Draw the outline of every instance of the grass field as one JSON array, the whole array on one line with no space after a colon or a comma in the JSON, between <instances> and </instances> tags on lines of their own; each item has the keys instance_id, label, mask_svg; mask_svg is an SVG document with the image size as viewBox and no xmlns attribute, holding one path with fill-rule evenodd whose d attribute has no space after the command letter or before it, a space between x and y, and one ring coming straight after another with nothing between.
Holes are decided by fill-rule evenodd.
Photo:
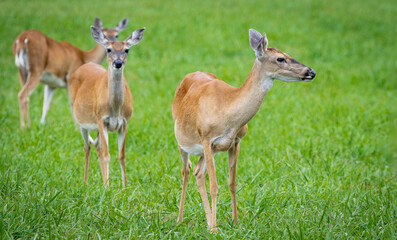
<instances>
[{"instance_id":1,"label":"grass field","mask_svg":"<svg viewBox=\"0 0 397 240\"><path fill-rule=\"evenodd\" d=\"M276 1L156 1L152 0L138 1L17 1L3 0L0 4L0 79L0 127L0 239L64 238L69 239L171 238L298 239L397 239L397 154L396 141L397 107L397 27L397 6L394 0ZM117 134L110 134L111 163L110 168L110 188L104 189L95 150L91 157L88 186L83 181L84 157L83 140L72 119L66 90L56 90L45 126L40 125L44 88L41 84L30 97L31 128L24 131L19 130L19 108L17 96L20 86L11 48L13 41L21 31L36 28L57 41L65 40L83 49L89 49L95 45L89 30L95 16L101 17L105 26L113 26L125 16L131 21L119 39L124 39L135 29L146 27L145 37L130 54L125 73L134 97L134 113L129 125L126 150L128 187L122 190L120 169L117 157ZM276 47L317 71L317 78L311 83L285 83L276 81L258 113L249 124L248 134L242 141L237 173L237 195L239 224L233 227L228 182L227 153L216 155L217 176L219 185L218 206L218 235L210 234L205 223L205 216L194 177L190 176L185 206L184 223L176 224L182 182L181 173L182 165L173 131L171 105L175 89L186 73L199 70L213 73L233 86L241 85L251 69L255 57L248 40L248 28L266 31L270 47ZM194 165L198 159L191 158Z\"/></svg>"}]
</instances>

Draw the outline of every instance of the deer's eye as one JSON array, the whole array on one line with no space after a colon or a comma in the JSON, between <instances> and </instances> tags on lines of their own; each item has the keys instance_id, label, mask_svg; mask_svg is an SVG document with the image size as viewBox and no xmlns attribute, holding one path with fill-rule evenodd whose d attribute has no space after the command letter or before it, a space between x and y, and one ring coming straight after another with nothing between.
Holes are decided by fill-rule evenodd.
<instances>
[{"instance_id":1,"label":"deer's eye","mask_svg":"<svg viewBox=\"0 0 397 240\"><path fill-rule=\"evenodd\" d=\"M115 38L118 38L119 35L116 35Z\"/></svg>"},{"instance_id":2,"label":"deer's eye","mask_svg":"<svg viewBox=\"0 0 397 240\"><path fill-rule=\"evenodd\" d=\"M127 53L128 55L129 49L125 49L125 53Z\"/></svg>"},{"instance_id":3,"label":"deer's eye","mask_svg":"<svg viewBox=\"0 0 397 240\"><path fill-rule=\"evenodd\" d=\"M107 48L107 53L110 53L111 51L111 49L109 48Z\"/></svg>"},{"instance_id":4,"label":"deer's eye","mask_svg":"<svg viewBox=\"0 0 397 240\"><path fill-rule=\"evenodd\" d=\"M277 58L277 62L281 62L280 63L285 61L285 58Z\"/></svg>"}]
</instances>

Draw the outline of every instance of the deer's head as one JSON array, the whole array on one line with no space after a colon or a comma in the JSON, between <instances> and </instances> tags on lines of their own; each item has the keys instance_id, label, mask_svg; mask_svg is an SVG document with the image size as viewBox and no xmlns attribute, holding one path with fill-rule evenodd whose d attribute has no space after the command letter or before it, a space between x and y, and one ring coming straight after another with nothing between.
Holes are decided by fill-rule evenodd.
<instances>
[{"instance_id":1,"label":"deer's head","mask_svg":"<svg viewBox=\"0 0 397 240\"><path fill-rule=\"evenodd\" d=\"M253 29L249 29L250 44L255 53L257 58L266 72L266 74L272 78L281 80L286 82L305 81L312 81L316 74L314 70L308 67L291 57L287 54L282 52L276 48L268 48L268 41L265 33L261 34L257 31Z\"/></svg>"},{"instance_id":2,"label":"deer's head","mask_svg":"<svg viewBox=\"0 0 397 240\"><path fill-rule=\"evenodd\" d=\"M93 26L91 26L92 35L95 41L100 44L104 46L106 50L108 66L114 70L122 70L126 62L130 47L137 44L142 40L145 28L139 29L133 32L127 39L123 41L111 40L104 35L103 31Z\"/></svg>"}]
</instances>

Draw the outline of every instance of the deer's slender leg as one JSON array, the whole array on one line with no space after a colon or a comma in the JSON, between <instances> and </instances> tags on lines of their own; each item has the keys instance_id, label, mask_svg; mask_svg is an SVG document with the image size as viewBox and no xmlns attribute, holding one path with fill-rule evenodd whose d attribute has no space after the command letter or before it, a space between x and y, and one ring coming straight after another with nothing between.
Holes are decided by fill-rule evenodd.
<instances>
[{"instance_id":1,"label":"deer's slender leg","mask_svg":"<svg viewBox=\"0 0 397 240\"><path fill-rule=\"evenodd\" d=\"M194 169L194 174L196 178L197 184L199 190L206 216L207 222L208 225L211 226L211 211L209 203L205 185L206 165L206 163L204 157L201 157L198 162Z\"/></svg>"},{"instance_id":2,"label":"deer's slender leg","mask_svg":"<svg viewBox=\"0 0 397 240\"><path fill-rule=\"evenodd\" d=\"M236 143L231 149L230 148L228 153L229 167L229 189L231 194L232 206L232 211L234 222L234 224L237 224L238 220L237 211L236 190L236 176L237 162L239 151L239 143Z\"/></svg>"},{"instance_id":3,"label":"deer's slender leg","mask_svg":"<svg viewBox=\"0 0 397 240\"><path fill-rule=\"evenodd\" d=\"M97 132L97 135L94 141L91 137L90 135L89 138L90 143L94 145L97 151L98 158L101 152L100 139L99 132Z\"/></svg>"},{"instance_id":4,"label":"deer's slender leg","mask_svg":"<svg viewBox=\"0 0 397 240\"><path fill-rule=\"evenodd\" d=\"M84 176L84 180L87 185L88 183L88 176L89 162L90 150L91 148L89 138L89 134L87 129L80 128L80 130L84 140L85 160Z\"/></svg>"},{"instance_id":5,"label":"deer's slender leg","mask_svg":"<svg viewBox=\"0 0 397 240\"><path fill-rule=\"evenodd\" d=\"M41 124L45 125L45 119L49 109L51 100L54 92L55 90L55 88L53 88L47 85L45 85L44 96L43 106L43 110L41 120Z\"/></svg>"},{"instance_id":6,"label":"deer's slender leg","mask_svg":"<svg viewBox=\"0 0 397 240\"><path fill-rule=\"evenodd\" d=\"M94 141L89 135L89 139L90 143L94 145L96 149L97 153L98 160L100 164L101 173L102 175L102 170L103 166L102 161L102 151L100 137L99 132L97 132L97 135Z\"/></svg>"},{"instance_id":7,"label":"deer's slender leg","mask_svg":"<svg viewBox=\"0 0 397 240\"><path fill-rule=\"evenodd\" d=\"M218 192L218 186L216 177L216 173L213 155L213 152L211 148L211 144L210 141L204 141L203 144L204 152L204 156L209 176L210 186L210 191L212 203L211 220L211 226L210 224L211 229L216 231L216 200Z\"/></svg>"},{"instance_id":8,"label":"deer's slender leg","mask_svg":"<svg viewBox=\"0 0 397 240\"><path fill-rule=\"evenodd\" d=\"M125 124L125 126L121 128L118 132L118 141L119 159L121 168L122 178L122 182L123 188L126 187L127 183L126 171L125 160L125 148L127 129L127 124Z\"/></svg>"},{"instance_id":9,"label":"deer's slender leg","mask_svg":"<svg viewBox=\"0 0 397 240\"><path fill-rule=\"evenodd\" d=\"M27 121L27 127L29 128L30 127L29 108L29 96L32 92L37 86L40 80L41 75L36 73L30 73L26 83L21 90L18 95L20 106L20 111L21 129L25 129L25 116Z\"/></svg>"},{"instance_id":10,"label":"deer's slender leg","mask_svg":"<svg viewBox=\"0 0 397 240\"><path fill-rule=\"evenodd\" d=\"M103 182L105 187L109 186L108 185L108 176L109 168L110 156L108 146L108 134L107 130L104 126L102 119L98 119L98 128L100 140L101 150L101 157L99 158L102 174Z\"/></svg>"},{"instance_id":11,"label":"deer's slender leg","mask_svg":"<svg viewBox=\"0 0 397 240\"><path fill-rule=\"evenodd\" d=\"M182 192L180 201L179 212L179 216L177 222L182 222L183 218L183 214L185 197L187 185L188 182L191 165L189 159L189 155L188 153L184 151L179 147L180 154L183 162L183 167L182 171L183 183Z\"/></svg>"}]
</instances>

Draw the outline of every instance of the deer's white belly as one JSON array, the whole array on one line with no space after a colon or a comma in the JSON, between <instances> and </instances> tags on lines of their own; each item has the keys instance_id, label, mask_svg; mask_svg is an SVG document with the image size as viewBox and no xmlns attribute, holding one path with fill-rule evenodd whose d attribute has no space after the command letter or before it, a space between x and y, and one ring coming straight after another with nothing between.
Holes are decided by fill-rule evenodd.
<instances>
[{"instance_id":1,"label":"deer's white belly","mask_svg":"<svg viewBox=\"0 0 397 240\"><path fill-rule=\"evenodd\" d=\"M181 147L183 151L187 152L189 155L198 156L204 156L204 152L203 147L201 144L196 144L192 146L179 146Z\"/></svg>"},{"instance_id":2,"label":"deer's white belly","mask_svg":"<svg viewBox=\"0 0 397 240\"><path fill-rule=\"evenodd\" d=\"M89 123L82 123L84 124L80 124L80 127L84 129L86 129L90 131L96 131L98 130L98 126L97 124Z\"/></svg>"},{"instance_id":3,"label":"deer's white belly","mask_svg":"<svg viewBox=\"0 0 397 240\"><path fill-rule=\"evenodd\" d=\"M64 81L53 74L49 72L45 72L41 77L40 82L49 86L53 88L66 88L66 84Z\"/></svg>"}]
</instances>

